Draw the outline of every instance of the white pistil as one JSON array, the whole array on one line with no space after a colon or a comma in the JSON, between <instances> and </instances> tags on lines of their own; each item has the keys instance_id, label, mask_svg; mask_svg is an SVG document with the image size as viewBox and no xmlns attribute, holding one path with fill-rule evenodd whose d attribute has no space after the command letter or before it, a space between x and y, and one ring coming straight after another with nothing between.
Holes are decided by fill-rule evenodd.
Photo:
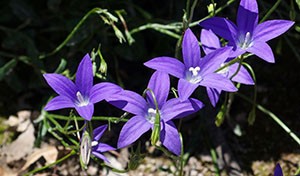
<instances>
[{"instance_id":1,"label":"white pistil","mask_svg":"<svg viewBox=\"0 0 300 176\"><path fill-rule=\"evenodd\" d=\"M80 92L79 91L76 93L77 101L77 106L82 107L80 106L85 106L89 104L89 100L84 98Z\"/></svg>"},{"instance_id":2,"label":"white pistil","mask_svg":"<svg viewBox=\"0 0 300 176\"><path fill-rule=\"evenodd\" d=\"M189 72L187 74L187 80L192 83L199 83L202 79L203 78L199 75L200 67L198 66L196 67L191 67L189 68Z\"/></svg>"},{"instance_id":3,"label":"white pistil","mask_svg":"<svg viewBox=\"0 0 300 176\"><path fill-rule=\"evenodd\" d=\"M243 49L247 49L245 48L251 47L252 43L251 39L251 35L250 32L247 32L245 36L241 36L240 43L240 47Z\"/></svg>"},{"instance_id":4,"label":"white pistil","mask_svg":"<svg viewBox=\"0 0 300 176\"><path fill-rule=\"evenodd\" d=\"M228 66L224 68L223 69L218 71L217 73L225 75L229 72L229 66ZM223 63L220 65L220 69L221 68L225 66L225 63Z\"/></svg>"},{"instance_id":5,"label":"white pistil","mask_svg":"<svg viewBox=\"0 0 300 176\"><path fill-rule=\"evenodd\" d=\"M96 141L92 141L91 144L92 147L96 146L97 144L98 146L98 142Z\"/></svg>"},{"instance_id":6,"label":"white pistil","mask_svg":"<svg viewBox=\"0 0 300 176\"><path fill-rule=\"evenodd\" d=\"M146 119L152 124L154 124L156 116L156 110L152 108L149 108L148 111L148 115L147 113Z\"/></svg>"}]
</instances>

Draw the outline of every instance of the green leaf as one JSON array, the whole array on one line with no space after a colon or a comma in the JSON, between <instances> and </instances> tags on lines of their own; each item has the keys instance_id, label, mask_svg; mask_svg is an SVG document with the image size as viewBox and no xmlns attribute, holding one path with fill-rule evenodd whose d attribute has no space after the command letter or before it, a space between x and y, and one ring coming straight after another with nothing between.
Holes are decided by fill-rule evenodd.
<instances>
[{"instance_id":1,"label":"green leaf","mask_svg":"<svg viewBox=\"0 0 300 176\"><path fill-rule=\"evenodd\" d=\"M17 60L15 59L13 59L11 60L5 64L5 65L0 68L0 81L16 66L17 62Z\"/></svg>"},{"instance_id":2,"label":"green leaf","mask_svg":"<svg viewBox=\"0 0 300 176\"><path fill-rule=\"evenodd\" d=\"M300 11L300 0L295 0L295 1L298 6L298 7Z\"/></svg>"}]
</instances>

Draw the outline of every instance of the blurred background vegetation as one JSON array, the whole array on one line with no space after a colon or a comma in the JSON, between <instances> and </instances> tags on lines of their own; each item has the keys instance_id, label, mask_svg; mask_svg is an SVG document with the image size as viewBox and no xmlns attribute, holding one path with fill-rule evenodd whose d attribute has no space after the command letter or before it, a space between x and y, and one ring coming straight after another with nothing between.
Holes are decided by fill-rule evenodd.
<instances>
[{"instance_id":1,"label":"blurred background vegetation","mask_svg":"<svg viewBox=\"0 0 300 176\"><path fill-rule=\"evenodd\" d=\"M224 6L229 2L233 3L219 12L218 16L227 17L234 21L239 1L215 0L200 0L195 4L184 1L168 0L139 1L135 0L108 0L88 1L74 0L70 1L64 0L8 0L0 2L0 99L0 116L7 116L23 109L27 109L40 111L53 92L45 82L41 74L56 72L73 77L79 62L84 55L100 47L103 57L107 64L107 80L122 85L127 89L134 90L141 93L147 84L150 75L153 71L143 66L143 62L158 56L175 56L178 38L182 33L182 19L187 5L190 7L196 5L191 22L200 20L208 15L207 6L213 2L217 3L217 8ZM248 60L257 74L258 96L258 102L266 106L284 119L286 123L300 135L300 119L299 104L300 76L299 72L300 60L300 0L258 0L261 20L267 13L267 19L284 19L297 21L295 26L286 34L270 42L276 57L276 64L268 64L254 57ZM271 120L258 113L256 123L251 127L246 126L243 130L247 134L245 138L239 138L239 142L244 142L251 150L245 157L265 157L258 152L264 153L266 148L277 152L295 150L299 151L299 147ZM248 112L251 106L239 103L243 100L237 100L232 109L238 123L238 114ZM195 23L191 27L198 38L201 28ZM254 91L250 88L244 88L243 92ZM280 143L291 143L290 146L275 144ZM97 57L96 62L99 68L100 61ZM253 155L251 151L259 151ZM80 28L73 30L76 25ZM102 79L95 79L96 83ZM263 132L268 134L260 136ZM272 157L268 154L265 158Z\"/></svg>"}]
</instances>

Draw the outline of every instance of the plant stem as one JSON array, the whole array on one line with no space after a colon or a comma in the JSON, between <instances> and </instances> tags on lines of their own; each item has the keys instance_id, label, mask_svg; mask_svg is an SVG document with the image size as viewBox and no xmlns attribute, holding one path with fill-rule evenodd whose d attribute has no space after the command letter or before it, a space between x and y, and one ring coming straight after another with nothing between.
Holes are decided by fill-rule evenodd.
<instances>
[{"instance_id":1,"label":"plant stem","mask_svg":"<svg viewBox=\"0 0 300 176\"><path fill-rule=\"evenodd\" d=\"M121 120L119 117L115 117L99 116L93 116L93 119L91 120L97 120L110 121L114 123L117 121L127 122L129 120L122 118ZM48 114L46 115L55 119L62 120L67 120L71 118L69 116L65 116L53 114ZM79 121L83 121L86 119L81 118L83 117L75 116L76 120Z\"/></svg>"},{"instance_id":2,"label":"plant stem","mask_svg":"<svg viewBox=\"0 0 300 176\"><path fill-rule=\"evenodd\" d=\"M266 14L260 21L260 23L264 21L274 12L281 2L281 0L277 0L277 1L273 6Z\"/></svg>"},{"instance_id":3,"label":"plant stem","mask_svg":"<svg viewBox=\"0 0 300 176\"><path fill-rule=\"evenodd\" d=\"M235 93L239 96L245 100L252 104L255 104L256 108L260 110L262 112L266 114L274 120L277 124L283 128L285 132L289 134L289 136L293 138L295 142L297 142L299 146L300 144L300 140L297 135L290 130L290 128L285 125L284 122L283 122L273 113L262 106L258 104L257 104L250 99L246 96L242 94L238 93Z\"/></svg>"},{"instance_id":4,"label":"plant stem","mask_svg":"<svg viewBox=\"0 0 300 176\"><path fill-rule=\"evenodd\" d=\"M43 170L51 167L67 159L73 155L77 154L76 153L75 149L74 151L73 149L69 154L61 158L53 163L47 165L33 170L25 174L24 176L28 176L33 175L33 174Z\"/></svg>"}]
</instances>

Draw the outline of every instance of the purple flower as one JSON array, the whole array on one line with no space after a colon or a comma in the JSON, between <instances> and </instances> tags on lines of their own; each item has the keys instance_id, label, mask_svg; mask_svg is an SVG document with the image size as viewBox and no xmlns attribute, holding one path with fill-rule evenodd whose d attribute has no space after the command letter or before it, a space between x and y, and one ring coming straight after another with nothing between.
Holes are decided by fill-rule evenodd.
<instances>
[{"instance_id":1,"label":"purple flower","mask_svg":"<svg viewBox=\"0 0 300 176\"><path fill-rule=\"evenodd\" d=\"M281 167L279 163L277 163L274 171L274 176L283 176L282 168Z\"/></svg>"},{"instance_id":2,"label":"purple flower","mask_svg":"<svg viewBox=\"0 0 300 176\"><path fill-rule=\"evenodd\" d=\"M200 40L202 45L203 51L204 49L205 54L208 54L222 47L221 46L221 45L218 37L210 30L202 29L201 34ZM248 85L254 85L254 82L252 78L245 67L241 66L239 71L232 79L232 81ZM221 95L222 90L206 87L209 99L213 106L215 106L219 99L220 93ZM218 73L230 79L235 73L239 67L239 63L236 63L232 65L219 71ZM225 62L220 65L220 67L225 65L228 61L229 60L228 58Z\"/></svg>"},{"instance_id":3,"label":"purple flower","mask_svg":"<svg viewBox=\"0 0 300 176\"><path fill-rule=\"evenodd\" d=\"M107 129L108 125L103 125L93 130L93 140L91 142L92 150L91 148L91 153L98 158L99 158L109 163L108 159L102 154L104 152L114 150L116 149L112 147L107 144L103 143L100 143L99 141L106 129Z\"/></svg>"},{"instance_id":4,"label":"purple flower","mask_svg":"<svg viewBox=\"0 0 300 176\"><path fill-rule=\"evenodd\" d=\"M229 79L215 72L220 66L228 57L231 51L230 47L221 48L207 55L203 58L201 58L200 53L200 49L197 38L194 35L190 29L187 29L184 35L182 45L182 52L184 64L175 58L167 57L158 57L151 60L143 64L150 68L167 73L176 77L179 78L178 87L179 98L183 100L187 99L194 91L198 86L202 86L206 87L215 88L220 90L231 91L229 92L237 91L237 89Z\"/></svg>"},{"instance_id":5,"label":"purple flower","mask_svg":"<svg viewBox=\"0 0 300 176\"><path fill-rule=\"evenodd\" d=\"M271 20L258 24L258 6L256 0L241 0L240 5L238 9L237 20L237 25L230 21L225 18L215 17L200 22L200 26L211 30L218 35L229 41L228 45L233 46L234 51L233 57L236 57L246 52L252 53L256 55L267 62L274 63L275 61L273 53L270 47L266 42L280 35L288 30L294 23L294 22L286 20Z\"/></svg>"},{"instance_id":6,"label":"purple flower","mask_svg":"<svg viewBox=\"0 0 300 176\"><path fill-rule=\"evenodd\" d=\"M184 101L180 101L178 98L174 98L167 101L168 96L170 87L170 82L168 74L161 72L156 71L152 76L148 84L148 88L152 90L154 94L156 99L161 122L160 140L165 147L170 151L177 155L179 155L181 151L180 139L179 134L174 124L171 120L175 118L180 118L186 116L195 112L202 108L203 104L199 101L195 99L188 99ZM119 108L123 110L131 113L135 115L124 125L120 133L118 144L118 149L129 145L136 141L140 136L149 130L154 128L154 124L156 116L156 109L155 102L149 91L146 94L146 99L134 92L125 90L116 95L109 98L108 102Z\"/></svg>"},{"instance_id":7,"label":"purple flower","mask_svg":"<svg viewBox=\"0 0 300 176\"><path fill-rule=\"evenodd\" d=\"M93 72L92 63L89 55L87 53L80 63L76 73L76 79L75 84L68 78L58 74L45 74L43 75L47 82L53 89L59 95L51 100L44 108L46 111L55 110L66 108L75 108L78 113L82 117L87 120L91 120L94 110L94 104L123 89L118 86L111 83L100 83L93 86Z\"/></svg>"}]
</instances>

